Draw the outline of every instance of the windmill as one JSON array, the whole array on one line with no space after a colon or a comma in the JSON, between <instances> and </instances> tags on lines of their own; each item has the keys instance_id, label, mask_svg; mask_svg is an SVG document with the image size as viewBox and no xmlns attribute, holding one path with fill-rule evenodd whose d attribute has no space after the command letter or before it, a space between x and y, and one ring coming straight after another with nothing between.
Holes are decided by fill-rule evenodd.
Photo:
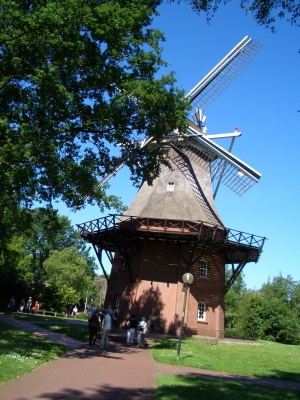
<instances>
[{"instance_id":1,"label":"windmill","mask_svg":"<svg viewBox=\"0 0 300 400\"><path fill-rule=\"evenodd\" d=\"M78 225L79 232L84 239L92 243L104 273L107 277L101 256L106 253L112 264L112 269L105 303L120 307L120 321L127 318L130 312L146 316L153 330L174 333L178 330L182 299L182 290L181 276L186 272L192 272L196 278L190 288L187 317L185 322L187 335L193 333L221 338L224 336L224 295L247 263L258 261L265 238L229 229L225 227L213 202L221 182L240 196L260 179L260 173L230 153L235 139L242 134L238 131L216 135L207 135L204 111L218 97L250 62L263 45L246 36L242 41L223 58L187 95L195 109L192 117L194 121L188 120L188 127L185 133L175 131L166 136L161 143L156 143L153 138L146 138L141 145L154 150L161 146L167 150L172 169L162 165L160 174L154 181L152 187L144 182L126 213L120 216L112 215ZM221 138L231 138L230 150L226 150L212 140ZM225 264L232 264L232 273L229 281L225 282ZM118 171L114 171L99 184L104 183ZM217 183L215 191L211 191L214 179ZM120 169L126 161L117 168Z\"/></svg>"}]
</instances>

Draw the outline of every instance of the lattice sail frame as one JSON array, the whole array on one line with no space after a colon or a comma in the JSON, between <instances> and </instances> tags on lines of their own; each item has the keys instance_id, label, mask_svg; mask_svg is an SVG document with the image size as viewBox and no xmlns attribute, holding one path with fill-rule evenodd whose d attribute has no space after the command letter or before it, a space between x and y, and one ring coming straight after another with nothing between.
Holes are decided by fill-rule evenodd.
<instances>
[{"instance_id":1,"label":"lattice sail frame","mask_svg":"<svg viewBox=\"0 0 300 400\"><path fill-rule=\"evenodd\" d=\"M210 72L185 96L190 99L190 101L193 109L200 108L205 111L214 100L220 95L247 66L260 50L262 48L263 44L256 41L247 36L243 40L234 47Z\"/></svg>"}]
</instances>

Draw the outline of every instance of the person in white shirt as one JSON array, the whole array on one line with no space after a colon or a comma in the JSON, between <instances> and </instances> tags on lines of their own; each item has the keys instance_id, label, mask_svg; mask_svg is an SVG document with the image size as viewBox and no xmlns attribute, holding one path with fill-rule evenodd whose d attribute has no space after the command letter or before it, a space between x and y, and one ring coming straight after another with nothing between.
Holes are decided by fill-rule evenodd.
<instances>
[{"instance_id":1,"label":"person in white shirt","mask_svg":"<svg viewBox=\"0 0 300 400\"><path fill-rule=\"evenodd\" d=\"M147 324L146 319L144 316L140 322L139 321L138 328L138 343L137 347L144 347L145 345L145 336L148 332L148 328Z\"/></svg>"},{"instance_id":2,"label":"person in white shirt","mask_svg":"<svg viewBox=\"0 0 300 400\"><path fill-rule=\"evenodd\" d=\"M105 316L102 323L102 338L100 347L102 350L105 346L106 350L108 347L108 335L111 328L111 318L110 311L108 308L105 312Z\"/></svg>"},{"instance_id":3,"label":"person in white shirt","mask_svg":"<svg viewBox=\"0 0 300 400\"><path fill-rule=\"evenodd\" d=\"M73 318L77 318L76 317L78 310L77 306L75 305L73 309Z\"/></svg>"}]
</instances>

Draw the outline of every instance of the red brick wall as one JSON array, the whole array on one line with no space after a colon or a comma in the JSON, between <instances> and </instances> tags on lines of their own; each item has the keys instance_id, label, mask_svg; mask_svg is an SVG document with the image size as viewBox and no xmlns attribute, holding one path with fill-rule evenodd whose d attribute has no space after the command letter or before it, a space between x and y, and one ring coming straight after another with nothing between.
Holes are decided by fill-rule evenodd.
<instances>
[{"instance_id":1,"label":"red brick wall","mask_svg":"<svg viewBox=\"0 0 300 400\"><path fill-rule=\"evenodd\" d=\"M164 325L164 332L178 334L182 312L184 294L182 282L182 276L186 271L186 267L173 243L141 242L140 246L133 254L130 260L130 266L123 270L123 260L121 255L117 253L113 265L105 303L113 306L117 295L121 295L120 308L120 326L124 323L131 314L135 314L139 320L143 315L148 319L150 315L161 318ZM197 334L220 338L224 337L224 296L222 292L224 285L224 261L222 255L212 251L206 254L204 258L208 265L208 274L206 278L199 277L199 261L193 265L190 271L194 277L194 281L190 286L188 293L185 320L185 331L186 335ZM206 318L204 322L197 321L198 302L206 303ZM188 261L190 253L190 248L186 246L180 249L182 256ZM201 254L201 248L194 255L193 259L197 259L197 254ZM132 282L130 279L129 268L131 272Z\"/></svg>"}]
</instances>

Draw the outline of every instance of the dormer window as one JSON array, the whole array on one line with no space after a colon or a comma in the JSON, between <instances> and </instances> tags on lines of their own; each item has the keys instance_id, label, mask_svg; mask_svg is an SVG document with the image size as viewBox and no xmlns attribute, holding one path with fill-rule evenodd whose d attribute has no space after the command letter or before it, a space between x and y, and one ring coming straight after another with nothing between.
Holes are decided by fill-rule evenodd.
<instances>
[{"instance_id":1,"label":"dormer window","mask_svg":"<svg viewBox=\"0 0 300 400\"><path fill-rule=\"evenodd\" d=\"M174 182L168 182L167 187L167 191L169 192L173 192L174 190L174 186L175 186Z\"/></svg>"}]
</instances>

